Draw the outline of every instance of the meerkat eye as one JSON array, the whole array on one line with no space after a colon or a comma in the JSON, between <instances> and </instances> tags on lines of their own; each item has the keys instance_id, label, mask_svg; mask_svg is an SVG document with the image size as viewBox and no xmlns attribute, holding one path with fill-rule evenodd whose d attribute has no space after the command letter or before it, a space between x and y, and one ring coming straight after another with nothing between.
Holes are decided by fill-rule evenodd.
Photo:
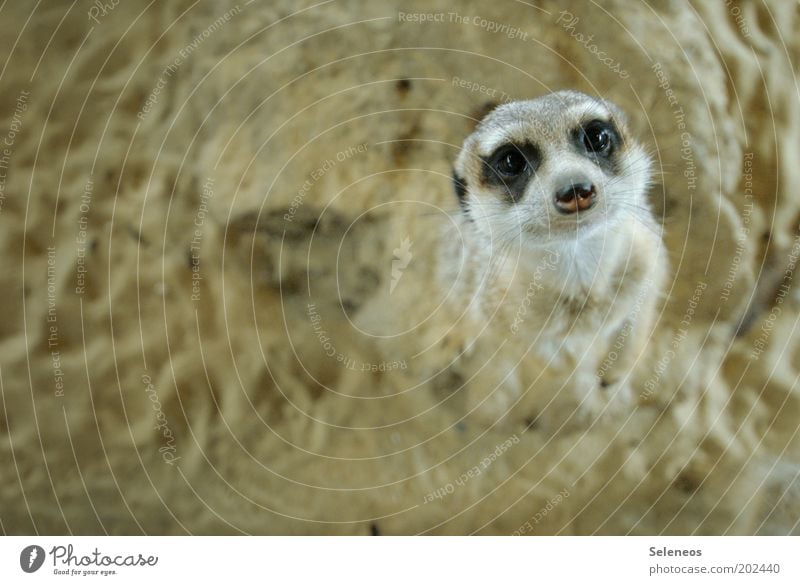
<instances>
[{"instance_id":1,"label":"meerkat eye","mask_svg":"<svg viewBox=\"0 0 800 585\"><path fill-rule=\"evenodd\" d=\"M593 120L583 127L581 139L586 150L591 153L601 155L605 155L609 153L613 146L615 136L615 129L609 124L599 120Z\"/></svg>"},{"instance_id":2,"label":"meerkat eye","mask_svg":"<svg viewBox=\"0 0 800 585\"><path fill-rule=\"evenodd\" d=\"M525 156L515 147L510 147L498 153L496 161L496 168L500 174L511 177L519 175L523 173L528 165Z\"/></svg>"}]
</instances>

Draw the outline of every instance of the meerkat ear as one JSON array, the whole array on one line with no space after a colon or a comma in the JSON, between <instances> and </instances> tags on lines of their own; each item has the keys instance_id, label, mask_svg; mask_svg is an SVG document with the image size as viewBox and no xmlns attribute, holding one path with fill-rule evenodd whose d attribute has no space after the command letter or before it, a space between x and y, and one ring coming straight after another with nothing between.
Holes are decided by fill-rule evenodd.
<instances>
[{"instance_id":1,"label":"meerkat ear","mask_svg":"<svg viewBox=\"0 0 800 585\"><path fill-rule=\"evenodd\" d=\"M628 121L626 113L619 107L614 103L607 100L602 100L605 106L611 113L613 118L625 125L627 125Z\"/></svg>"},{"instance_id":2,"label":"meerkat ear","mask_svg":"<svg viewBox=\"0 0 800 585\"><path fill-rule=\"evenodd\" d=\"M467 207L466 196L467 186L465 180L461 178L457 175L456 171L454 170L452 175L452 179L455 192L457 198L462 210L466 211Z\"/></svg>"},{"instance_id":3,"label":"meerkat ear","mask_svg":"<svg viewBox=\"0 0 800 585\"><path fill-rule=\"evenodd\" d=\"M473 110L469 115L472 124L472 128L475 129L486 116L499 106L498 102L491 101L487 101Z\"/></svg>"}]
</instances>

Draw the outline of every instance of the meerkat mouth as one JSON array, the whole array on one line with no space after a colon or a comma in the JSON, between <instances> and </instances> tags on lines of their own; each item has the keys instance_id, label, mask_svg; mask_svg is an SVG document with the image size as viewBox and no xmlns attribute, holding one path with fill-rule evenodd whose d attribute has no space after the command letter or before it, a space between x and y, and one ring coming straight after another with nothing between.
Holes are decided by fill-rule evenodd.
<instances>
[{"instance_id":1,"label":"meerkat mouth","mask_svg":"<svg viewBox=\"0 0 800 585\"><path fill-rule=\"evenodd\" d=\"M537 246L542 243L572 242L593 236L599 231L611 226L614 221L614 217L610 216L602 201L595 200L583 209L578 208L574 213L559 213L552 217L547 226L543 229L542 225L532 222L524 226L525 236Z\"/></svg>"}]
</instances>

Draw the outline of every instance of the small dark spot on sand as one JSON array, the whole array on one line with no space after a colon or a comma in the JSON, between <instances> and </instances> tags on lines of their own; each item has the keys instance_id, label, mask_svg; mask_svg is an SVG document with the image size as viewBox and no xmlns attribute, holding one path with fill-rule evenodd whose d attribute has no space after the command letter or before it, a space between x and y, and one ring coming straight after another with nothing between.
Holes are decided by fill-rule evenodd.
<instances>
[{"instance_id":1,"label":"small dark spot on sand","mask_svg":"<svg viewBox=\"0 0 800 585\"><path fill-rule=\"evenodd\" d=\"M685 474L680 474L676 479L673 484L676 489L687 494L695 492L699 486L698 482L689 476Z\"/></svg>"},{"instance_id":2,"label":"small dark spot on sand","mask_svg":"<svg viewBox=\"0 0 800 585\"><path fill-rule=\"evenodd\" d=\"M412 86L411 80L407 79L399 79L395 84L395 88L397 92L401 97L405 97L405 96L410 90Z\"/></svg>"},{"instance_id":3,"label":"small dark spot on sand","mask_svg":"<svg viewBox=\"0 0 800 585\"><path fill-rule=\"evenodd\" d=\"M526 432L528 430L535 430L538 426L538 416L534 417L529 417L524 420L525 428Z\"/></svg>"}]
</instances>

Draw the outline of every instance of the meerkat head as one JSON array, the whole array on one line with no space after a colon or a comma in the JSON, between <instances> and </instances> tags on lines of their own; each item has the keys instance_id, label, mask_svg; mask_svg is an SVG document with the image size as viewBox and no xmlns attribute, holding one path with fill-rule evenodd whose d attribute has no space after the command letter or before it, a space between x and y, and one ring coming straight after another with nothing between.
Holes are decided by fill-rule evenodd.
<instances>
[{"instance_id":1,"label":"meerkat head","mask_svg":"<svg viewBox=\"0 0 800 585\"><path fill-rule=\"evenodd\" d=\"M623 113L611 103L574 91L560 91L537 99L504 104L491 111L465 141L454 167L454 185L461 207L482 233L502 240L513 237L534 245L579 238L604 225L635 218L646 208L645 195L651 179L649 156L629 133Z\"/></svg>"}]
</instances>

